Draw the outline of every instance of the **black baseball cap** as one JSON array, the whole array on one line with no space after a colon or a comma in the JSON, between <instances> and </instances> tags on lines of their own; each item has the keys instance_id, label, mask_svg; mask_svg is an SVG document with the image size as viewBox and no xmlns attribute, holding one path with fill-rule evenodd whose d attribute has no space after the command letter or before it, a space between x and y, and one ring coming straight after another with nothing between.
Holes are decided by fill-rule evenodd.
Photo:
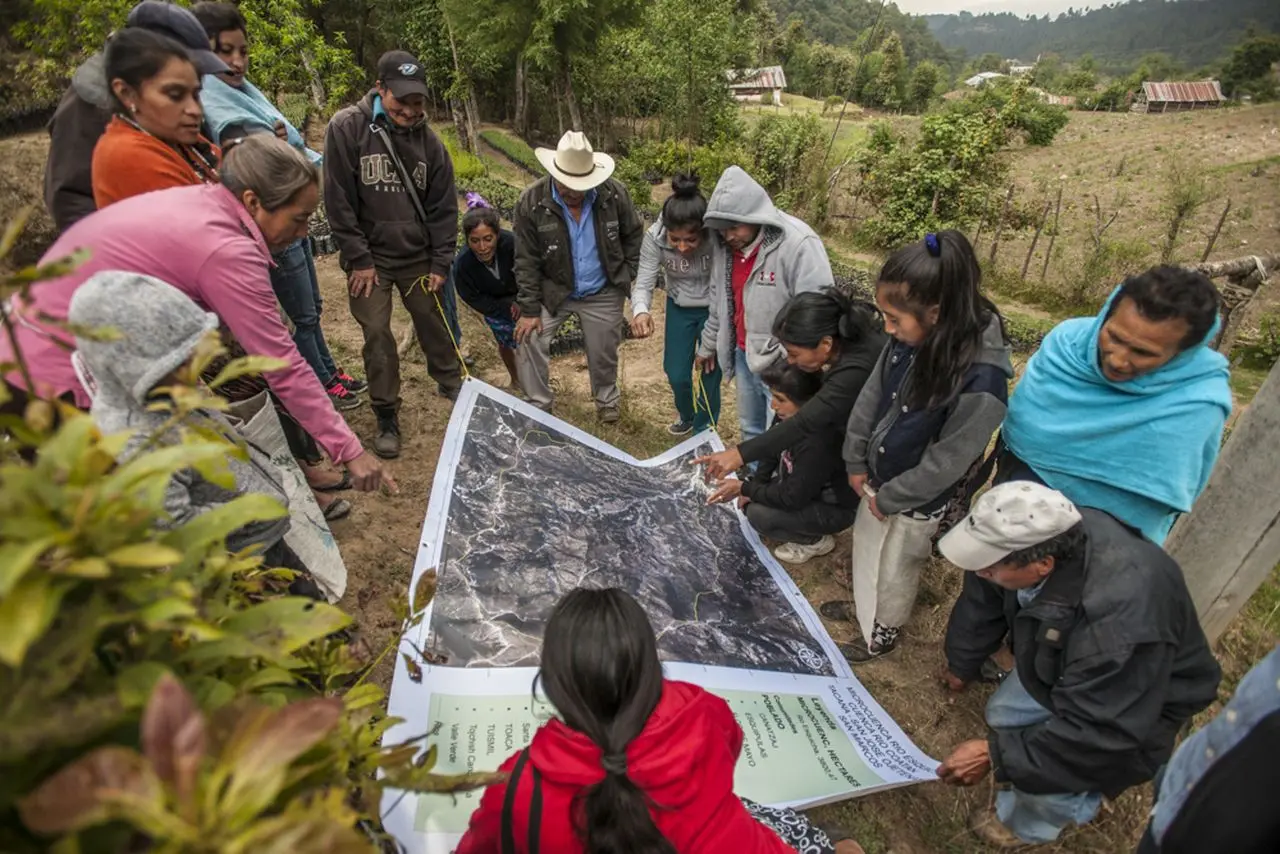
<instances>
[{"instance_id":1,"label":"black baseball cap","mask_svg":"<svg viewBox=\"0 0 1280 854\"><path fill-rule=\"evenodd\" d=\"M129 12L126 27L146 29L170 37L186 48L199 74L218 74L230 72L229 66L210 50L209 38L199 20L186 8L158 0L143 0Z\"/></svg>"},{"instance_id":2,"label":"black baseball cap","mask_svg":"<svg viewBox=\"0 0 1280 854\"><path fill-rule=\"evenodd\" d=\"M378 79L397 99L418 94L426 98L429 94L424 68L410 52L397 50L384 53L377 64Z\"/></svg>"}]
</instances>

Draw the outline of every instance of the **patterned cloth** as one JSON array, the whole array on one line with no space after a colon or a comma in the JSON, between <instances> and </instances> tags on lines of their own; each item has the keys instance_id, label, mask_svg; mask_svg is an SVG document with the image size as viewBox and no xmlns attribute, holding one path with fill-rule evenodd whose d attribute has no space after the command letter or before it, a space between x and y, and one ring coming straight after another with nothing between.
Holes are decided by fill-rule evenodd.
<instances>
[{"instance_id":1,"label":"patterned cloth","mask_svg":"<svg viewBox=\"0 0 1280 854\"><path fill-rule=\"evenodd\" d=\"M791 809L767 807L744 798L742 802L754 819L772 830L787 844L801 854L834 854L834 845L826 833L812 824L806 816Z\"/></svg>"},{"instance_id":2,"label":"patterned cloth","mask_svg":"<svg viewBox=\"0 0 1280 854\"><path fill-rule=\"evenodd\" d=\"M498 345L503 348L513 350L518 346L514 338L515 323L508 317L500 317L484 315L484 320L489 327Z\"/></svg>"}]
</instances>

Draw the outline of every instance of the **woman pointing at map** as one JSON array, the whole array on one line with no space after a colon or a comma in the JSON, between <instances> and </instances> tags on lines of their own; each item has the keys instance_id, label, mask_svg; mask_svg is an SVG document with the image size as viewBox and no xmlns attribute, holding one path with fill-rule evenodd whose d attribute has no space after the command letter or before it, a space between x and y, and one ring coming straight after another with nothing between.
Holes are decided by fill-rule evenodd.
<instances>
[{"instance_id":1,"label":"woman pointing at map","mask_svg":"<svg viewBox=\"0 0 1280 854\"><path fill-rule=\"evenodd\" d=\"M822 388L792 417L776 423L764 433L733 448L695 459L693 463L705 465L708 480L719 480L744 466L768 458L778 456L806 435L823 429L843 434L853 406L888 339L882 331L877 310L869 303L850 300L832 287L823 291L798 293L778 312L771 333L785 347L787 363L805 371L822 374Z\"/></svg>"}]
</instances>

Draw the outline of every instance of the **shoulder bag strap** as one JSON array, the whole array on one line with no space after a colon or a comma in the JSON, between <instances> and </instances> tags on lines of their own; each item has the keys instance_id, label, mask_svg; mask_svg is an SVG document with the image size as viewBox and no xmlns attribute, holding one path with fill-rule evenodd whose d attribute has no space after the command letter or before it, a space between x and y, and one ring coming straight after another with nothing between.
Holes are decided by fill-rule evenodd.
<instances>
[{"instance_id":1,"label":"shoulder bag strap","mask_svg":"<svg viewBox=\"0 0 1280 854\"><path fill-rule=\"evenodd\" d=\"M502 854L516 854L513 815L518 784L528 758L529 752L526 748L520 755L508 781L504 800L501 824L501 838ZM536 769L535 770L535 790L537 782Z\"/></svg>"},{"instance_id":2,"label":"shoulder bag strap","mask_svg":"<svg viewBox=\"0 0 1280 854\"><path fill-rule=\"evenodd\" d=\"M542 784L540 772L534 765L531 769L533 781L533 790L530 807L527 843L528 854L539 854L540 844L540 829L542 806Z\"/></svg>"},{"instance_id":3,"label":"shoulder bag strap","mask_svg":"<svg viewBox=\"0 0 1280 854\"><path fill-rule=\"evenodd\" d=\"M381 139L395 167L403 185L414 207L416 215L423 226L427 225L427 216L423 205L419 197L411 175L400 158L391 138L386 129L374 121L370 126L372 133Z\"/></svg>"}]
</instances>

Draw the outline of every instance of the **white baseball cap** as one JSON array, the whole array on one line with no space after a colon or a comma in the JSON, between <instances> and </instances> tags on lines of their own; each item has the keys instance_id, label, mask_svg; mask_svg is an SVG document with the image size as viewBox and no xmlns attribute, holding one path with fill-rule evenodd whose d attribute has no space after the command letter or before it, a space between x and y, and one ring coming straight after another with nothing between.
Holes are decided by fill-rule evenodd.
<instances>
[{"instance_id":1,"label":"white baseball cap","mask_svg":"<svg viewBox=\"0 0 1280 854\"><path fill-rule=\"evenodd\" d=\"M967 571L978 571L995 565L1014 552L1044 543L1068 531L1081 522L1082 518L1076 507L1061 493L1041 484L1029 481L1011 481L994 487L979 498L966 518L939 541L938 546L943 556L954 565Z\"/></svg>"}]
</instances>

